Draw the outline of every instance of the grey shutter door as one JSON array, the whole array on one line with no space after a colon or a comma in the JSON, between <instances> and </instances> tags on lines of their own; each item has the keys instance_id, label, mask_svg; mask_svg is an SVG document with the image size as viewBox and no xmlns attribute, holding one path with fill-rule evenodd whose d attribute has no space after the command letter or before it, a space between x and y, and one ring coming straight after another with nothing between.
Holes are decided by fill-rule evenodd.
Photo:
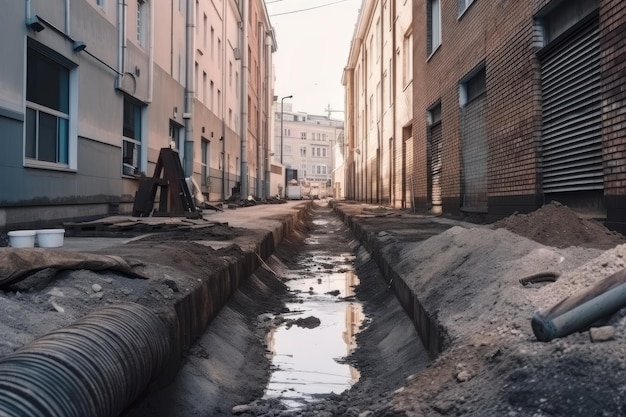
<instances>
[{"instance_id":1,"label":"grey shutter door","mask_svg":"<svg viewBox=\"0 0 626 417\"><path fill-rule=\"evenodd\" d=\"M440 122L430 128L430 168L431 190L431 204L434 206L442 206L441 182L442 160L441 154L442 144L442 126Z\"/></svg>"},{"instance_id":2,"label":"grey shutter door","mask_svg":"<svg viewBox=\"0 0 626 417\"><path fill-rule=\"evenodd\" d=\"M488 153L485 117L486 113L486 94L483 94L464 106L462 110L461 150L462 164L462 210L474 212L487 212L488 205L487 180L487 161Z\"/></svg>"},{"instance_id":3,"label":"grey shutter door","mask_svg":"<svg viewBox=\"0 0 626 417\"><path fill-rule=\"evenodd\" d=\"M600 57L599 33L597 19L579 30L567 40L546 54L542 59L542 124L543 192L550 193L595 190L603 190Z\"/></svg>"}]
</instances>

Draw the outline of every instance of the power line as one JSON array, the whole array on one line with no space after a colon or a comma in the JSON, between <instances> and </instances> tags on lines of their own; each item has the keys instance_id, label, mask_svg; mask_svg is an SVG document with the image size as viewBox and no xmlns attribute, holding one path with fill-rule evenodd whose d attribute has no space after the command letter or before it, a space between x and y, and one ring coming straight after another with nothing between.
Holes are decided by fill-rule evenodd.
<instances>
[{"instance_id":1,"label":"power line","mask_svg":"<svg viewBox=\"0 0 626 417\"><path fill-rule=\"evenodd\" d=\"M302 9L276 14L270 14L269 18L270 17L274 17L278 16L291 14L303 12L316 9L326 7L347 1L349 0L340 0L334 2L323 5ZM283 1L281 0L276 0L272 2Z\"/></svg>"}]
</instances>

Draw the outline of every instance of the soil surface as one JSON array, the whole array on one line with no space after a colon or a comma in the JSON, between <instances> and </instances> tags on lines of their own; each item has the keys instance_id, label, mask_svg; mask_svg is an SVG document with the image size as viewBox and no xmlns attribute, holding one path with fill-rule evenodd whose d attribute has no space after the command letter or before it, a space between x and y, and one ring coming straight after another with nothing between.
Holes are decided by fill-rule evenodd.
<instances>
[{"instance_id":1,"label":"soil surface","mask_svg":"<svg viewBox=\"0 0 626 417\"><path fill-rule=\"evenodd\" d=\"M267 314L280 315L290 295L271 269L272 262L288 263L301 244L311 223L290 236L264 268L260 268L243 286L186 356L192 378L180 372L178 382L143 398L127 411L127 416L355 416L617 416L626 414L626 309L607 314L591 326L549 342L538 342L530 325L532 314L546 310L626 267L626 240L594 220L584 219L565 206L553 202L530 214L517 214L488 226L358 204L340 203L336 208L352 216L351 221L363 228L358 238L377 250L415 293L427 314L436 321L445 344L437 358L429 358L414 337L415 330L389 290L387 282L368 253L354 242L355 266L362 282L356 291L370 320L357 338L358 348L347 360L358 366L362 379L348 391L327 397L301 410L287 410L277 402L259 400L269 373L269 362L263 336L268 330ZM99 306L126 301L137 302L159 311L187 294L217 266L243 258L243 250L233 245L216 251L174 232L168 237L159 234L124 245L124 257L136 260L147 281L110 272L42 270L21 283L0 289L0 356L6 355L37 337L67 325ZM220 228L218 240L257 239L254 231ZM557 278L551 281L519 282L539 273ZM331 216L328 208L317 207L313 216ZM111 248L98 253L120 255L120 248Z\"/></svg>"},{"instance_id":2,"label":"soil surface","mask_svg":"<svg viewBox=\"0 0 626 417\"><path fill-rule=\"evenodd\" d=\"M393 409L400 416L616 416L625 414L626 396L623 383L626 372L626 310L615 311L593 324L592 329L582 328L568 336L545 343L537 340L531 327L531 316L538 311L545 311L564 299L586 290L599 281L626 268L626 242L622 236L609 231L596 221L581 218L568 208L556 202L527 215L517 214L491 225L457 224L422 241L413 240L414 233L403 231L423 221L422 216L386 210L377 213L352 205L339 206L375 238L382 254L414 291L430 317L436 319L445 342L443 351L428 368L412 377L393 397ZM544 281L523 285L519 280L539 273L559 278L554 281ZM386 411L375 411L373 415L389 415ZM447 223L446 218L434 222ZM598 332L597 327L609 325Z\"/></svg>"}]
</instances>

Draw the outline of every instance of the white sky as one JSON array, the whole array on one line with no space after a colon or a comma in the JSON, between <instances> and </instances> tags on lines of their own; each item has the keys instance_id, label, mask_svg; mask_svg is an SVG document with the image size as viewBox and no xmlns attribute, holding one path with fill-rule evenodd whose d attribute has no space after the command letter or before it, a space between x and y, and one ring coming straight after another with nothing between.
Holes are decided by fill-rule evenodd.
<instances>
[{"instance_id":1,"label":"white sky","mask_svg":"<svg viewBox=\"0 0 626 417\"><path fill-rule=\"evenodd\" d=\"M282 97L293 95L293 99L285 99L284 103L292 103L293 111L325 116L328 105L333 110L344 110L344 91L341 81L343 70L347 62L351 41L362 0L265 0L271 22L275 29L278 49L274 55L275 75L275 93L279 102ZM325 5L335 3L326 7L278 16L278 14ZM335 112L330 115L337 119L344 119L344 112Z\"/></svg>"}]
</instances>

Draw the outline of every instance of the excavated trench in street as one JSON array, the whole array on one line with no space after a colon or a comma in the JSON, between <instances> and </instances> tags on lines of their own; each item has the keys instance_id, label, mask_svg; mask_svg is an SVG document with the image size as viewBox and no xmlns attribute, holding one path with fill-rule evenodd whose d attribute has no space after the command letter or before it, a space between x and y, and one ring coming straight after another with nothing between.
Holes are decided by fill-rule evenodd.
<instances>
[{"instance_id":1,"label":"excavated trench in street","mask_svg":"<svg viewBox=\"0 0 626 417\"><path fill-rule=\"evenodd\" d=\"M259 416L356 415L369 411L374 415L395 415L389 404L393 391L404 385L406 378L424 368L432 359L420 340L413 325L367 252L327 204L320 203L312 206L304 227L288 236L266 263L244 282L200 338L187 353L184 363L172 383L162 387L156 386L124 413L124 417L205 416Z\"/></svg>"}]
</instances>

